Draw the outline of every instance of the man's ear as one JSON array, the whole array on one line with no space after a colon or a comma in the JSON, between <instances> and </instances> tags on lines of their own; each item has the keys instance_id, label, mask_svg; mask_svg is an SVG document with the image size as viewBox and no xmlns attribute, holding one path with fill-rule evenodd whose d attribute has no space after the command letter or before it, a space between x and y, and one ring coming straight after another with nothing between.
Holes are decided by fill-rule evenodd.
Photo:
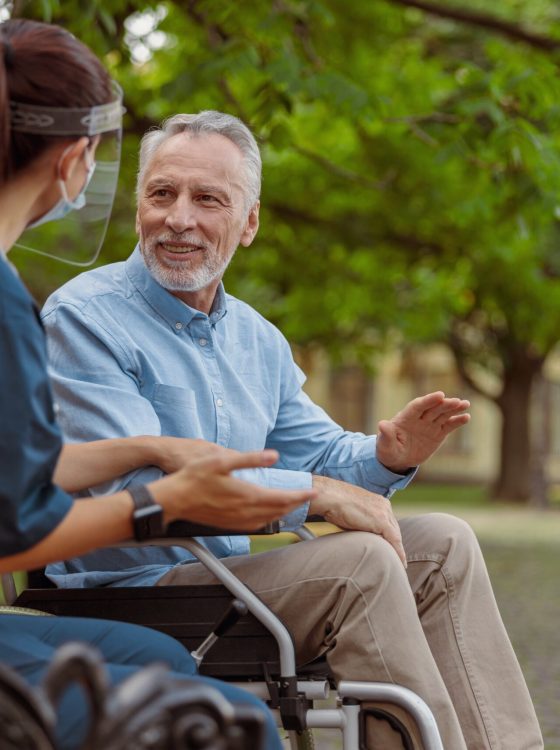
<instances>
[{"instance_id":1,"label":"man's ear","mask_svg":"<svg viewBox=\"0 0 560 750\"><path fill-rule=\"evenodd\" d=\"M247 218L245 226L240 239L240 244L247 247L251 244L259 228L259 217L260 201L257 201L250 210Z\"/></svg>"},{"instance_id":2,"label":"man's ear","mask_svg":"<svg viewBox=\"0 0 560 750\"><path fill-rule=\"evenodd\" d=\"M89 138L85 136L67 145L61 147L61 153L57 162L57 178L67 182L71 177L76 167L80 162L89 144Z\"/></svg>"}]
</instances>

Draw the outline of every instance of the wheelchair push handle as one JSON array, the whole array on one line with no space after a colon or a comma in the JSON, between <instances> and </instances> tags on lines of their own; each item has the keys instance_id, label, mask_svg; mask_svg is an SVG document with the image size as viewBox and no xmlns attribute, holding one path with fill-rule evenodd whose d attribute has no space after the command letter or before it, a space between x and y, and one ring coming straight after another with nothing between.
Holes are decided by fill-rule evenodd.
<instances>
[{"instance_id":1,"label":"wheelchair push handle","mask_svg":"<svg viewBox=\"0 0 560 750\"><path fill-rule=\"evenodd\" d=\"M230 605L216 625L213 627L212 631L194 652L190 652L198 668L200 665L205 655L216 642L218 638L224 635L237 623L240 618L248 613L247 605L242 601L238 599L233 599Z\"/></svg>"}]
</instances>

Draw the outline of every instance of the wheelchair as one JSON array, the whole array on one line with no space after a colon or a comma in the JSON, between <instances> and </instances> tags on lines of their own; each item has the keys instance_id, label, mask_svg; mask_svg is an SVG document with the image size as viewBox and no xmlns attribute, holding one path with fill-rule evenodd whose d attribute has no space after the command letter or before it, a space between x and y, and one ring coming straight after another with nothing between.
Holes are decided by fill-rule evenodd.
<instances>
[{"instance_id":1,"label":"wheelchair","mask_svg":"<svg viewBox=\"0 0 560 750\"><path fill-rule=\"evenodd\" d=\"M165 537L145 543L126 542L118 546L144 546L148 545L182 546L194 555L221 583L214 585L137 587L106 587L90 589L61 589L54 587L41 570L29 573L29 587L18 596L10 576L1 577L6 599L14 605L59 615L113 619L151 627L175 637L189 650L199 665L199 673L231 682L265 700L275 715L278 725L287 730L291 750L307 750L314 747L313 729L334 729L340 733L342 750L362 750L365 746L365 722L368 715L387 721L401 736L404 750L415 750L409 731L390 710L376 708L375 704L387 704L404 710L416 726L424 750L444 750L435 719L427 704L417 695L405 687L389 683L343 680L334 682L324 658L296 669L294 646L289 631L266 605L217 558L194 538L198 536L233 535L231 531L182 522L169 524ZM250 534L275 534L280 530L278 522L273 524ZM335 695L335 708L317 708L315 704ZM302 540L314 539L314 534L305 526L295 533Z\"/></svg>"}]
</instances>

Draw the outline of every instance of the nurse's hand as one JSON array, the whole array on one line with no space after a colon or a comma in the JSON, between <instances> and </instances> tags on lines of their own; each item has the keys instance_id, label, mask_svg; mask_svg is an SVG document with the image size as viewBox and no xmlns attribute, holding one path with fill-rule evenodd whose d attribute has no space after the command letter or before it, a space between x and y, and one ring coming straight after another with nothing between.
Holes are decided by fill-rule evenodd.
<instances>
[{"instance_id":1,"label":"nurse's hand","mask_svg":"<svg viewBox=\"0 0 560 750\"><path fill-rule=\"evenodd\" d=\"M206 452L197 459L193 459L186 468L148 485L156 501L162 505L166 523L175 520L183 520L235 530L256 529L271 521L276 520L307 501L315 498L317 493L313 489L297 490L285 490L264 488L232 477L230 472L240 469L272 466L278 459L277 451L269 450L244 453L222 450L211 455Z\"/></svg>"}]
</instances>

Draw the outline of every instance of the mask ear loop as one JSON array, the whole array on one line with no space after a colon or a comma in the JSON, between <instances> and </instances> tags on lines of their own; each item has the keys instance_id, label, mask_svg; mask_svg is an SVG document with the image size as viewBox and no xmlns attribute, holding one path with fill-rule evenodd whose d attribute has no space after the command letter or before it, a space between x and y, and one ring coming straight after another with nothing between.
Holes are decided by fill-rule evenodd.
<instances>
[{"instance_id":1,"label":"mask ear loop","mask_svg":"<svg viewBox=\"0 0 560 750\"><path fill-rule=\"evenodd\" d=\"M66 155L74 146L74 144L69 144L67 148L63 152L60 157L57 167L58 177L58 182L63 198L67 203L71 203L68 194L65 183L60 174L61 170L61 163ZM89 149L92 143L92 138L88 137L88 143L85 148L83 154L86 165L87 172L85 182L87 184L95 167L95 160L90 156Z\"/></svg>"},{"instance_id":2,"label":"mask ear loop","mask_svg":"<svg viewBox=\"0 0 560 750\"><path fill-rule=\"evenodd\" d=\"M57 167L57 179L60 190L63 198L68 204L69 198L66 188L65 182L62 178L61 173L61 163L65 157L68 152L73 148L74 144L69 144L65 149L61 155L58 162Z\"/></svg>"}]
</instances>

